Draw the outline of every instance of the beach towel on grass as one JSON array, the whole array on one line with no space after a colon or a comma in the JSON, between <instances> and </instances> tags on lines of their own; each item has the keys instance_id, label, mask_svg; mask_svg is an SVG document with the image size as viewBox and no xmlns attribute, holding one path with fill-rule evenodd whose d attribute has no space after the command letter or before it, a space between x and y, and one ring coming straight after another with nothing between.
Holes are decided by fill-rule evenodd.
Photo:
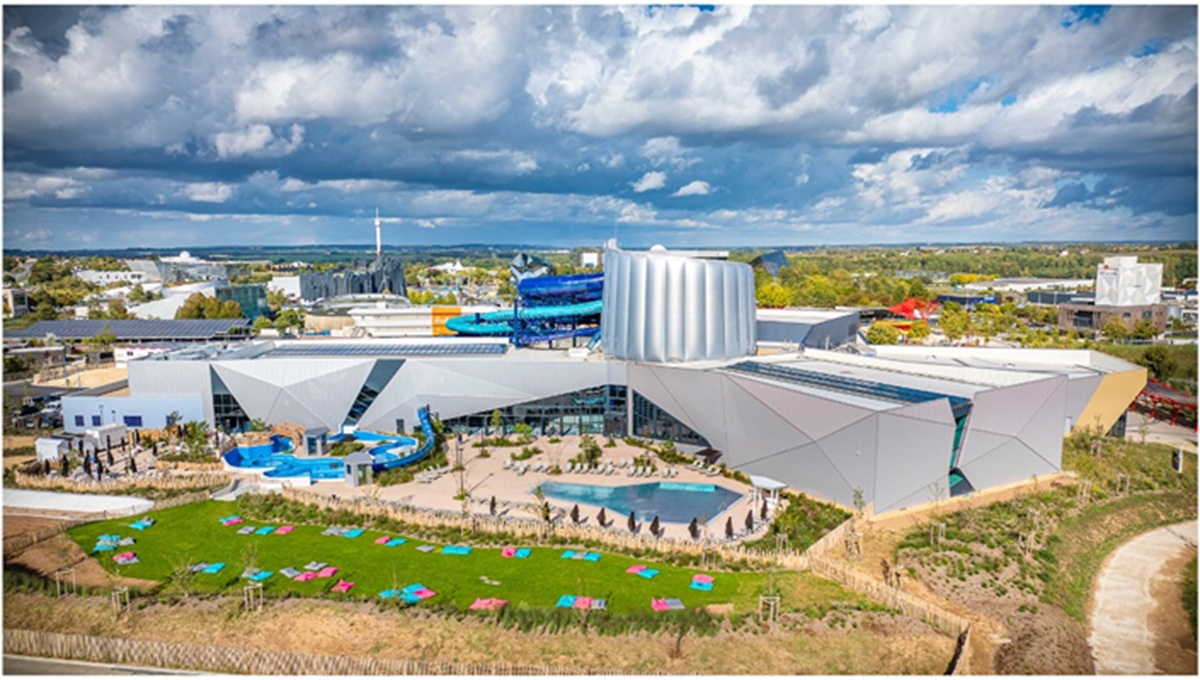
<instances>
[{"instance_id":1,"label":"beach towel on grass","mask_svg":"<svg viewBox=\"0 0 1200 680\"><path fill-rule=\"evenodd\" d=\"M442 551L442 554L453 555L469 555L472 549L470 546L454 545L452 546L445 546Z\"/></svg>"},{"instance_id":2,"label":"beach towel on grass","mask_svg":"<svg viewBox=\"0 0 1200 680\"><path fill-rule=\"evenodd\" d=\"M418 583L407 586L401 590L403 594L412 594L419 590L425 589L425 585Z\"/></svg>"},{"instance_id":3,"label":"beach towel on grass","mask_svg":"<svg viewBox=\"0 0 1200 680\"><path fill-rule=\"evenodd\" d=\"M653 569L645 569L638 572L637 573L638 576L648 579L652 579L653 578L660 573L659 570Z\"/></svg>"},{"instance_id":4,"label":"beach towel on grass","mask_svg":"<svg viewBox=\"0 0 1200 680\"><path fill-rule=\"evenodd\" d=\"M607 610L607 603L605 599L594 599L591 604L591 610Z\"/></svg>"},{"instance_id":5,"label":"beach towel on grass","mask_svg":"<svg viewBox=\"0 0 1200 680\"><path fill-rule=\"evenodd\" d=\"M582 558L583 560L591 562L597 562L601 559L601 554L593 552L587 552Z\"/></svg>"},{"instance_id":6,"label":"beach towel on grass","mask_svg":"<svg viewBox=\"0 0 1200 680\"><path fill-rule=\"evenodd\" d=\"M573 604L573 609L590 609L593 600L589 597L577 597Z\"/></svg>"},{"instance_id":7,"label":"beach towel on grass","mask_svg":"<svg viewBox=\"0 0 1200 680\"><path fill-rule=\"evenodd\" d=\"M253 527L249 526L245 526L237 531L237 534L242 535L247 535L252 534L257 530Z\"/></svg>"},{"instance_id":8,"label":"beach towel on grass","mask_svg":"<svg viewBox=\"0 0 1200 680\"><path fill-rule=\"evenodd\" d=\"M326 567L317 572L317 576L321 578L328 578L334 576L338 571L338 567Z\"/></svg>"},{"instance_id":9,"label":"beach towel on grass","mask_svg":"<svg viewBox=\"0 0 1200 680\"><path fill-rule=\"evenodd\" d=\"M339 579L339 582L335 586L331 588L331 591L345 593L349 591L354 585L354 583Z\"/></svg>"},{"instance_id":10,"label":"beach towel on grass","mask_svg":"<svg viewBox=\"0 0 1200 680\"><path fill-rule=\"evenodd\" d=\"M225 567L225 563L217 563L209 564L203 571L203 573L210 574L215 574L219 572Z\"/></svg>"},{"instance_id":11,"label":"beach towel on grass","mask_svg":"<svg viewBox=\"0 0 1200 680\"><path fill-rule=\"evenodd\" d=\"M572 550L566 550L561 554L561 559L574 559L576 553Z\"/></svg>"},{"instance_id":12,"label":"beach towel on grass","mask_svg":"<svg viewBox=\"0 0 1200 680\"><path fill-rule=\"evenodd\" d=\"M690 583L690 588L700 591L712 591L713 587L713 584L704 582L694 581Z\"/></svg>"},{"instance_id":13,"label":"beach towel on grass","mask_svg":"<svg viewBox=\"0 0 1200 680\"><path fill-rule=\"evenodd\" d=\"M261 570L257 568L253 567L249 567L244 570L240 576L240 578L251 578Z\"/></svg>"},{"instance_id":14,"label":"beach towel on grass","mask_svg":"<svg viewBox=\"0 0 1200 680\"><path fill-rule=\"evenodd\" d=\"M644 565L640 564L636 564L629 567L626 571L626 573L631 574L636 574L648 568Z\"/></svg>"},{"instance_id":15,"label":"beach towel on grass","mask_svg":"<svg viewBox=\"0 0 1200 680\"><path fill-rule=\"evenodd\" d=\"M373 541L377 545L383 545L387 543L391 538L387 536L383 536Z\"/></svg>"},{"instance_id":16,"label":"beach towel on grass","mask_svg":"<svg viewBox=\"0 0 1200 680\"><path fill-rule=\"evenodd\" d=\"M232 526L243 523L243 519L239 517L236 517L223 522L221 523L227 526Z\"/></svg>"},{"instance_id":17,"label":"beach towel on grass","mask_svg":"<svg viewBox=\"0 0 1200 680\"><path fill-rule=\"evenodd\" d=\"M231 515L219 519L218 521L222 523L224 523L236 518L238 518L238 515Z\"/></svg>"},{"instance_id":18,"label":"beach towel on grass","mask_svg":"<svg viewBox=\"0 0 1200 680\"><path fill-rule=\"evenodd\" d=\"M113 560L117 561L135 556L135 552L123 552L125 553L116 554L112 556Z\"/></svg>"},{"instance_id":19,"label":"beach towel on grass","mask_svg":"<svg viewBox=\"0 0 1200 680\"><path fill-rule=\"evenodd\" d=\"M402 594L401 597L406 604L413 605L418 604L421 600L421 598L413 594L409 593L407 594Z\"/></svg>"},{"instance_id":20,"label":"beach towel on grass","mask_svg":"<svg viewBox=\"0 0 1200 680\"><path fill-rule=\"evenodd\" d=\"M403 545L407 540L403 538L394 538L384 543L385 547L397 547Z\"/></svg>"},{"instance_id":21,"label":"beach towel on grass","mask_svg":"<svg viewBox=\"0 0 1200 680\"><path fill-rule=\"evenodd\" d=\"M189 567L189 570L193 572L198 572L202 571L209 566L208 563L200 562Z\"/></svg>"},{"instance_id":22,"label":"beach towel on grass","mask_svg":"<svg viewBox=\"0 0 1200 680\"><path fill-rule=\"evenodd\" d=\"M300 571L290 566L279 570L280 575L290 579L294 578L302 573Z\"/></svg>"},{"instance_id":23,"label":"beach towel on grass","mask_svg":"<svg viewBox=\"0 0 1200 680\"><path fill-rule=\"evenodd\" d=\"M344 537L350 539L356 538L362 535L366 531L362 529L353 529L343 534Z\"/></svg>"},{"instance_id":24,"label":"beach towel on grass","mask_svg":"<svg viewBox=\"0 0 1200 680\"><path fill-rule=\"evenodd\" d=\"M577 598L573 595L562 595L556 604L556 608L572 608Z\"/></svg>"},{"instance_id":25,"label":"beach towel on grass","mask_svg":"<svg viewBox=\"0 0 1200 680\"><path fill-rule=\"evenodd\" d=\"M307 571L292 579L298 582L307 582L317 578L316 572L311 571Z\"/></svg>"},{"instance_id":26,"label":"beach towel on grass","mask_svg":"<svg viewBox=\"0 0 1200 680\"><path fill-rule=\"evenodd\" d=\"M714 582L714 578L712 576L704 574L697 574L692 577L692 582L708 583L710 584Z\"/></svg>"},{"instance_id":27,"label":"beach towel on grass","mask_svg":"<svg viewBox=\"0 0 1200 680\"><path fill-rule=\"evenodd\" d=\"M102 543L104 544L99 544L94 547L93 552L115 551L115 545L106 543Z\"/></svg>"},{"instance_id":28,"label":"beach towel on grass","mask_svg":"<svg viewBox=\"0 0 1200 680\"><path fill-rule=\"evenodd\" d=\"M523 559L529 557L531 553L531 548L519 548L514 555L515 558Z\"/></svg>"},{"instance_id":29,"label":"beach towel on grass","mask_svg":"<svg viewBox=\"0 0 1200 680\"><path fill-rule=\"evenodd\" d=\"M422 588L411 593L411 594L422 600L430 598L436 595L435 592L427 588Z\"/></svg>"},{"instance_id":30,"label":"beach towel on grass","mask_svg":"<svg viewBox=\"0 0 1200 680\"><path fill-rule=\"evenodd\" d=\"M388 589L379 593L378 597L382 599L389 599L398 597L402 594L400 590L392 589Z\"/></svg>"},{"instance_id":31,"label":"beach towel on grass","mask_svg":"<svg viewBox=\"0 0 1200 680\"><path fill-rule=\"evenodd\" d=\"M322 562L313 561L303 567L305 570L312 571L316 571L328 566L328 563Z\"/></svg>"},{"instance_id":32,"label":"beach towel on grass","mask_svg":"<svg viewBox=\"0 0 1200 680\"><path fill-rule=\"evenodd\" d=\"M258 572L249 578L256 582L261 582L273 575L273 572L263 570Z\"/></svg>"},{"instance_id":33,"label":"beach towel on grass","mask_svg":"<svg viewBox=\"0 0 1200 680\"><path fill-rule=\"evenodd\" d=\"M127 526L133 529L140 531L143 531L147 526L142 524L139 522L135 522Z\"/></svg>"},{"instance_id":34,"label":"beach towel on grass","mask_svg":"<svg viewBox=\"0 0 1200 680\"><path fill-rule=\"evenodd\" d=\"M669 610L670 608L666 601L662 599L652 599L652 609L657 612L664 612Z\"/></svg>"},{"instance_id":35,"label":"beach towel on grass","mask_svg":"<svg viewBox=\"0 0 1200 680\"><path fill-rule=\"evenodd\" d=\"M98 542L107 543L115 543L121 540L121 535L100 535L97 540Z\"/></svg>"},{"instance_id":36,"label":"beach towel on grass","mask_svg":"<svg viewBox=\"0 0 1200 680\"><path fill-rule=\"evenodd\" d=\"M121 546L127 546L136 544L136 539L132 538L133 537L129 537L117 541L116 545Z\"/></svg>"},{"instance_id":37,"label":"beach towel on grass","mask_svg":"<svg viewBox=\"0 0 1200 680\"><path fill-rule=\"evenodd\" d=\"M468 608L471 610L492 610L499 609L507 605L509 601L492 598L479 598Z\"/></svg>"},{"instance_id":38,"label":"beach towel on grass","mask_svg":"<svg viewBox=\"0 0 1200 680\"><path fill-rule=\"evenodd\" d=\"M117 564L123 566L138 563L140 560L136 556L125 559L117 560Z\"/></svg>"},{"instance_id":39,"label":"beach towel on grass","mask_svg":"<svg viewBox=\"0 0 1200 680\"><path fill-rule=\"evenodd\" d=\"M501 556L507 558L511 558L515 556L516 550L515 546L507 546L502 549Z\"/></svg>"},{"instance_id":40,"label":"beach towel on grass","mask_svg":"<svg viewBox=\"0 0 1200 680\"><path fill-rule=\"evenodd\" d=\"M669 598L665 600L665 601L669 609L674 610L681 610L686 609L680 599L674 598Z\"/></svg>"},{"instance_id":41,"label":"beach towel on grass","mask_svg":"<svg viewBox=\"0 0 1200 680\"><path fill-rule=\"evenodd\" d=\"M431 545L423 545L416 548L416 550L424 553L428 553L436 550L436 547Z\"/></svg>"},{"instance_id":42,"label":"beach towel on grass","mask_svg":"<svg viewBox=\"0 0 1200 680\"><path fill-rule=\"evenodd\" d=\"M270 534L275 531L275 526L264 526L255 531L255 535L266 535Z\"/></svg>"},{"instance_id":43,"label":"beach towel on grass","mask_svg":"<svg viewBox=\"0 0 1200 680\"><path fill-rule=\"evenodd\" d=\"M335 527L330 527L322 532L322 535L327 536L341 535L345 530Z\"/></svg>"},{"instance_id":44,"label":"beach towel on grass","mask_svg":"<svg viewBox=\"0 0 1200 680\"><path fill-rule=\"evenodd\" d=\"M274 532L277 535L285 535L294 531L295 527L292 525L286 525L281 527Z\"/></svg>"}]
</instances>

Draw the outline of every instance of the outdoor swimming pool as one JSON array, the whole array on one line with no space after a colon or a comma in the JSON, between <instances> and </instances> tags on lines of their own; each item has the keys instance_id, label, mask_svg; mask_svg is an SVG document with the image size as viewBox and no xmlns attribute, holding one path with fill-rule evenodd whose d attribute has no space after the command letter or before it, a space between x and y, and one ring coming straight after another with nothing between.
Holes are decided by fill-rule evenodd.
<instances>
[{"instance_id":1,"label":"outdoor swimming pool","mask_svg":"<svg viewBox=\"0 0 1200 680\"><path fill-rule=\"evenodd\" d=\"M662 482L613 487L548 481L539 486L547 497L570 502L585 503L602 507L626 517L632 510L639 521L651 521L656 514L664 522L688 523L694 518L704 518L709 521L734 504L742 495L716 484L695 484L676 482Z\"/></svg>"},{"instance_id":2,"label":"outdoor swimming pool","mask_svg":"<svg viewBox=\"0 0 1200 680\"><path fill-rule=\"evenodd\" d=\"M343 462L339 457L298 457L290 453L294 447L289 438L272 434L271 442L253 446L238 446L223 455L225 460L231 467L254 470L263 470L264 476L274 478L294 477L307 475L314 480L331 480L344 479L345 474ZM408 437L388 436L365 432L356 433L356 438L369 446L374 445L369 451L374 458L376 468L390 467L399 461L401 457L387 450L402 446L404 451L410 451L416 444L416 440ZM328 438L332 444L341 438L341 434Z\"/></svg>"}]
</instances>

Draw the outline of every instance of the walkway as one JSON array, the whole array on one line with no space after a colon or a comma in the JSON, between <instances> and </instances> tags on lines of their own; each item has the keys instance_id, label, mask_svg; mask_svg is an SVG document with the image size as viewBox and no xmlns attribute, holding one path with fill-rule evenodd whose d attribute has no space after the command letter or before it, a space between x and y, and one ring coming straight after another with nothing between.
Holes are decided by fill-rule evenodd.
<instances>
[{"instance_id":1,"label":"walkway","mask_svg":"<svg viewBox=\"0 0 1200 680\"><path fill-rule=\"evenodd\" d=\"M45 511L64 511L74 513L90 513L107 512L109 516L117 517L148 512L154 503L138 497L91 494L79 494L19 489L4 489L3 506L7 509L15 509Z\"/></svg>"},{"instance_id":2,"label":"walkway","mask_svg":"<svg viewBox=\"0 0 1200 680\"><path fill-rule=\"evenodd\" d=\"M1110 556L1098 576L1091 615L1091 633L1089 638L1098 674L1147 675L1164 672L1171 673L1179 671L1160 668L1155 655L1156 648L1163 642L1162 620L1166 618L1160 608L1164 604L1182 607L1177 603L1161 602L1155 597L1160 585L1178 579L1183 559L1195 554L1198 523L1194 520L1148 532L1124 544Z\"/></svg>"}]
</instances>

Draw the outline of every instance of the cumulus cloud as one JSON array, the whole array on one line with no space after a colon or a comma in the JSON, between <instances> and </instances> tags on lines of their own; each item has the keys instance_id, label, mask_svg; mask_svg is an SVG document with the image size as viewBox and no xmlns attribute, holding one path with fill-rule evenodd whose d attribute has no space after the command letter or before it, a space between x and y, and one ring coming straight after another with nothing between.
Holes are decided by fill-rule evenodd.
<instances>
[{"instance_id":1,"label":"cumulus cloud","mask_svg":"<svg viewBox=\"0 0 1200 680\"><path fill-rule=\"evenodd\" d=\"M653 190L661 189L665 186L667 177L666 173L657 171L649 171L635 182L631 183L634 193L642 193Z\"/></svg>"},{"instance_id":2,"label":"cumulus cloud","mask_svg":"<svg viewBox=\"0 0 1200 680\"><path fill-rule=\"evenodd\" d=\"M191 183L180 188L178 192L192 201L207 203L224 203L233 195L234 187L227 184L215 182Z\"/></svg>"},{"instance_id":3,"label":"cumulus cloud","mask_svg":"<svg viewBox=\"0 0 1200 680\"><path fill-rule=\"evenodd\" d=\"M270 126L263 124L255 124L236 132L217 133L213 140L219 158L228 159L243 156L254 156L263 157L287 155L295 151L303 140L305 128L299 124L290 125L288 137L276 137Z\"/></svg>"},{"instance_id":4,"label":"cumulus cloud","mask_svg":"<svg viewBox=\"0 0 1200 680\"><path fill-rule=\"evenodd\" d=\"M672 195L676 197L697 196L703 196L712 193L713 189L708 182L700 180L695 180L683 186Z\"/></svg>"}]
</instances>

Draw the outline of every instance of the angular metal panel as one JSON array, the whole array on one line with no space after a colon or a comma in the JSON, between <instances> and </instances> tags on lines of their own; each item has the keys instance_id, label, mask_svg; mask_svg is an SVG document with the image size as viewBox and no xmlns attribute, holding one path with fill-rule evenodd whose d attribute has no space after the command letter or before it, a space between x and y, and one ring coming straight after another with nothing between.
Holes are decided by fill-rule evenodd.
<instances>
[{"instance_id":1,"label":"angular metal panel","mask_svg":"<svg viewBox=\"0 0 1200 680\"><path fill-rule=\"evenodd\" d=\"M639 390L642 395L703 436L716 449L726 451L730 447L728 419L723 377L714 373L659 366L644 366L632 365L631 370L648 371L670 398L671 408L656 401L648 394Z\"/></svg>"},{"instance_id":2,"label":"angular metal panel","mask_svg":"<svg viewBox=\"0 0 1200 680\"><path fill-rule=\"evenodd\" d=\"M724 426L728 433L728 443L725 452L727 462L736 465L739 461L761 457L809 443L811 439L800 432L761 401L725 377L722 391L724 396L725 418ZM720 426L718 422L702 423L710 429ZM700 400L704 395L695 395Z\"/></svg>"},{"instance_id":3,"label":"angular metal panel","mask_svg":"<svg viewBox=\"0 0 1200 680\"><path fill-rule=\"evenodd\" d=\"M1103 376L1097 375L1086 377L1074 378L1070 379L1067 385L1066 410L1066 417L1070 417L1072 426L1079 425L1081 415L1094 394L1101 384Z\"/></svg>"},{"instance_id":4,"label":"angular metal panel","mask_svg":"<svg viewBox=\"0 0 1200 680\"><path fill-rule=\"evenodd\" d=\"M884 512L897 509L911 497L920 495L921 490L927 490L931 501L940 494L942 498L949 498L948 477L954 437L954 422L937 424L928 421L911 419L902 414L887 414L879 415L878 454L876 458L875 495L875 512Z\"/></svg>"},{"instance_id":5,"label":"angular metal panel","mask_svg":"<svg viewBox=\"0 0 1200 680\"><path fill-rule=\"evenodd\" d=\"M877 485L877 463L876 459L879 454L879 436L880 415L876 414L836 431L819 440L817 444L845 482L852 490L857 489L862 492L865 502L873 502Z\"/></svg>"},{"instance_id":6,"label":"angular metal panel","mask_svg":"<svg viewBox=\"0 0 1200 680\"><path fill-rule=\"evenodd\" d=\"M854 489L832 464L816 443L783 452L767 458L737 466L739 470L749 474L766 476L786 483L791 488L824 500L836 502L848 507L853 503Z\"/></svg>"},{"instance_id":7,"label":"angular metal panel","mask_svg":"<svg viewBox=\"0 0 1200 680\"><path fill-rule=\"evenodd\" d=\"M965 464L959 466L975 488L982 489L1027 480L1032 476L1046 474L1057 471L1057 468L1050 464L1018 439L1011 439L987 455Z\"/></svg>"},{"instance_id":8,"label":"angular metal panel","mask_svg":"<svg viewBox=\"0 0 1200 680\"><path fill-rule=\"evenodd\" d=\"M1055 389L1063 378L1059 376L1052 376L1044 380L1008 386L977 393L974 398L974 406L971 417L971 429L1016 435Z\"/></svg>"},{"instance_id":9,"label":"angular metal panel","mask_svg":"<svg viewBox=\"0 0 1200 680\"><path fill-rule=\"evenodd\" d=\"M1065 375L1058 378L1058 387L1048 397L1020 431L1017 437L1055 469L1061 469L1061 462L1068 383Z\"/></svg>"},{"instance_id":10,"label":"angular metal panel","mask_svg":"<svg viewBox=\"0 0 1200 680\"><path fill-rule=\"evenodd\" d=\"M272 410L283 388L279 385L268 380L244 373L231 364L244 362L211 363L214 370L250 419L259 419L270 422Z\"/></svg>"},{"instance_id":11,"label":"angular metal panel","mask_svg":"<svg viewBox=\"0 0 1200 680\"><path fill-rule=\"evenodd\" d=\"M375 363L374 359L305 380L294 382L284 387L284 392L304 406L319 419L321 424L333 431L338 431Z\"/></svg>"},{"instance_id":12,"label":"angular metal panel","mask_svg":"<svg viewBox=\"0 0 1200 680\"><path fill-rule=\"evenodd\" d=\"M755 397L793 425L799 431L813 439L819 439L873 415L875 412L841 403L818 398L751 379L734 376L728 376L732 382Z\"/></svg>"}]
</instances>

